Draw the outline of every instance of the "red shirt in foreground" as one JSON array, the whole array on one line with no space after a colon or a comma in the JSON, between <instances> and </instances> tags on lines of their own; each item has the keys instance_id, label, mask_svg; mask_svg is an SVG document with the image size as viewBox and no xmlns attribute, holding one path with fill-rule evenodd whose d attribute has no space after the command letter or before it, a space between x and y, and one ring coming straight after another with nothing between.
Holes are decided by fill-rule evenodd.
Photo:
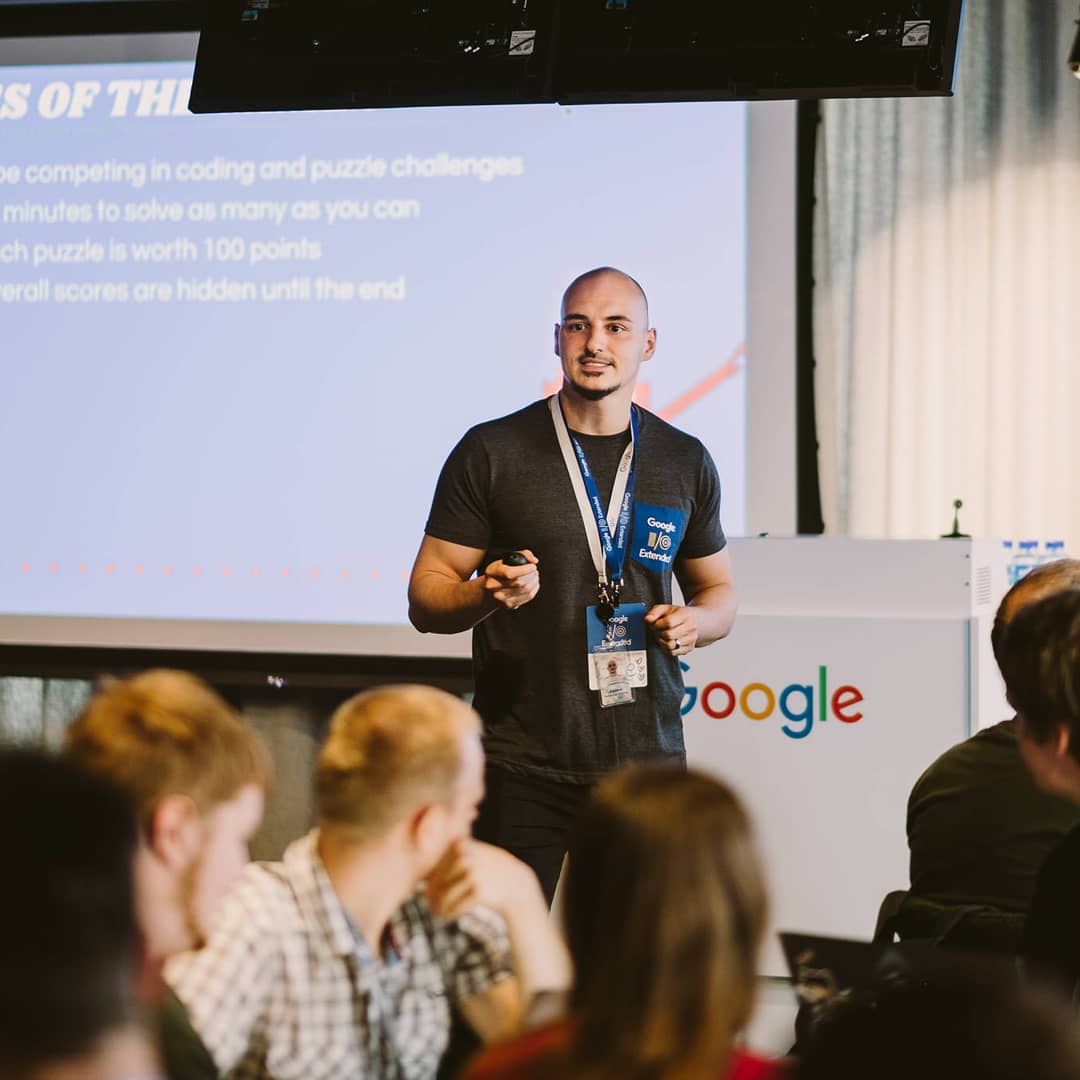
<instances>
[{"instance_id":1,"label":"red shirt in foreground","mask_svg":"<svg viewBox=\"0 0 1080 1080\"><path fill-rule=\"evenodd\" d=\"M563 1051L567 1045L571 1028L569 1023L564 1020L534 1030L513 1041L496 1046L485 1051L466 1069L462 1080L509 1080L521 1077L530 1066L541 1063L546 1057ZM764 1059L738 1049L734 1051L725 1080L789 1080L794 1074L785 1062Z\"/></svg>"}]
</instances>

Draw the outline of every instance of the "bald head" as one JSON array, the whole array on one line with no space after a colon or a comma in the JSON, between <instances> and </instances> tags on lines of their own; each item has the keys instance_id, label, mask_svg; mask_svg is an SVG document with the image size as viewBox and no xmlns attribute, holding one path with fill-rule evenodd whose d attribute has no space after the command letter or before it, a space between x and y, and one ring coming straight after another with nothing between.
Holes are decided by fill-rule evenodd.
<instances>
[{"instance_id":1,"label":"bald head","mask_svg":"<svg viewBox=\"0 0 1080 1080\"><path fill-rule=\"evenodd\" d=\"M563 294L561 306L561 318L565 319L568 312L573 310L568 307L568 302L577 288L598 279L608 277L620 279L630 285L640 298L642 309L641 325L646 328L649 322L648 305L647 297L643 288L637 280L619 269L607 266L592 269L576 277L567 287Z\"/></svg>"},{"instance_id":2,"label":"bald head","mask_svg":"<svg viewBox=\"0 0 1080 1080\"><path fill-rule=\"evenodd\" d=\"M991 638L994 654L1000 670L1004 668L1005 630L1018 612L1029 605L1064 590L1080 588L1080 559L1060 559L1037 567L1028 573L1009 589L1000 603L995 616Z\"/></svg>"}]
</instances>

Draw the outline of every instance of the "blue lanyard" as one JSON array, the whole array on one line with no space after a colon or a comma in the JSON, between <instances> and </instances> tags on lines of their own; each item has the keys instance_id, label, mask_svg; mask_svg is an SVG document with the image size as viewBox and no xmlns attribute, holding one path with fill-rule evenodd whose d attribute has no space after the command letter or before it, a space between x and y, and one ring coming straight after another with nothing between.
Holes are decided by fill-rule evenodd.
<instances>
[{"instance_id":1,"label":"blue lanyard","mask_svg":"<svg viewBox=\"0 0 1080 1080\"><path fill-rule=\"evenodd\" d=\"M637 418L631 406L631 438L632 454L624 492L619 509L614 539L609 526L607 512L603 504L593 475L584 452L577 439L567 426L567 431L576 456L589 503L592 508L604 555L607 580L616 584L621 583L627 550L636 474Z\"/></svg>"}]
</instances>

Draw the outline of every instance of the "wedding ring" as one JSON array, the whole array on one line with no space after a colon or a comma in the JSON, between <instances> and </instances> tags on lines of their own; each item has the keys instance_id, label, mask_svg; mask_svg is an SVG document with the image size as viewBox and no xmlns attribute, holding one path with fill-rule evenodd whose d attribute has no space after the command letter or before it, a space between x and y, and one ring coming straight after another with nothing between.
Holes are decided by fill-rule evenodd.
<instances>
[{"instance_id":1,"label":"wedding ring","mask_svg":"<svg viewBox=\"0 0 1080 1080\"><path fill-rule=\"evenodd\" d=\"M681 648L681 643L680 641L677 637L674 642L674 643L676 650L680 648Z\"/></svg>"}]
</instances>

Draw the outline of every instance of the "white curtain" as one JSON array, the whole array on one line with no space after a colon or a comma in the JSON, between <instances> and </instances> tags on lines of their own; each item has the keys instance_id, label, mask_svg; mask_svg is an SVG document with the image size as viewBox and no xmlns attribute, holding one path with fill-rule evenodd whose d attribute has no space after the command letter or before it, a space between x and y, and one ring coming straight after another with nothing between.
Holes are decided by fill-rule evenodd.
<instances>
[{"instance_id":1,"label":"white curtain","mask_svg":"<svg viewBox=\"0 0 1080 1080\"><path fill-rule=\"evenodd\" d=\"M961 523L970 534L1066 541L1068 553L1080 556L1080 227L1080 83L1065 68L1079 6L1072 0L967 0L954 98L824 101L816 164L814 335L822 500L827 532L872 537L927 537L948 530L953 497L964 499Z\"/></svg>"},{"instance_id":2,"label":"white curtain","mask_svg":"<svg viewBox=\"0 0 1080 1080\"><path fill-rule=\"evenodd\" d=\"M0 678L0 746L7 744L56 747L60 745L67 726L89 698L92 688L90 681L58 679L17 678Z\"/></svg>"}]
</instances>

